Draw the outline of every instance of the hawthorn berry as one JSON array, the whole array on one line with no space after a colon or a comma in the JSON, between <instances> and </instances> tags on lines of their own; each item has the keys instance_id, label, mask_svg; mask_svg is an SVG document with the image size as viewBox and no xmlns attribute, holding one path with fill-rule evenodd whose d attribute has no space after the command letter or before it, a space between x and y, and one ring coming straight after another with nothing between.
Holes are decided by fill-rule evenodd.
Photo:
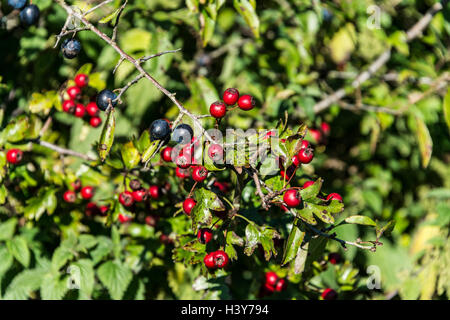
<instances>
[{"instance_id":1,"label":"hawthorn berry","mask_svg":"<svg viewBox=\"0 0 450 320\"><path fill-rule=\"evenodd\" d=\"M156 199L158 199L160 196L160 188L158 186L154 185L153 185L149 187L149 193L151 197L151 198Z\"/></svg>"},{"instance_id":2,"label":"hawthorn berry","mask_svg":"<svg viewBox=\"0 0 450 320\"><path fill-rule=\"evenodd\" d=\"M326 199L327 201L332 200L337 200L341 202L343 201L343 199L341 195L337 193L332 193L328 195Z\"/></svg>"},{"instance_id":3,"label":"hawthorn berry","mask_svg":"<svg viewBox=\"0 0 450 320\"><path fill-rule=\"evenodd\" d=\"M283 200L286 204L287 206L292 208L294 207L298 207L301 203L301 197L299 192L295 189L290 189L286 191L283 196Z\"/></svg>"},{"instance_id":4,"label":"hawthorn berry","mask_svg":"<svg viewBox=\"0 0 450 320\"><path fill-rule=\"evenodd\" d=\"M132 196L134 200L134 201L139 202L145 201L147 198L148 193L147 192L145 189L139 189L141 190L136 190L132 192Z\"/></svg>"},{"instance_id":5,"label":"hawthorn berry","mask_svg":"<svg viewBox=\"0 0 450 320\"><path fill-rule=\"evenodd\" d=\"M8 0L8 4L14 8L15 9L21 9L26 5L26 1L28 0Z\"/></svg>"},{"instance_id":6,"label":"hawthorn berry","mask_svg":"<svg viewBox=\"0 0 450 320\"><path fill-rule=\"evenodd\" d=\"M191 158L184 154L181 154L177 156L175 160L175 164L180 168L185 169L189 167L192 163Z\"/></svg>"},{"instance_id":7,"label":"hawthorn berry","mask_svg":"<svg viewBox=\"0 0 450 320\"><path fill-rule=\"evenodd\" d=\"M336 291L335 290L330 288L327 288L322 292L321 297L325 300L333 300L337 299L337 295L338 295Z\"/></svg>"},{"instance_id":8,"label":"hawthorn berry","mask_svg":"<svg viewBox=\"0 0 450 320\"><path fill-rule=\"evenodd\" d=\"M100 126L102 122L102 119L99 117L93 117L91 118L90 118L89 122L92 127L96 128Z\"/></svg>"},{"instance_id":9,"label":"hawthorn berry","mask_svg":"<svg viewBox=\"0 0 450 320\"><path fill-rule=\"evenodd\" d=\"M65 100L62 105L62 108L64 112L71 113L71 114L75 112L76 105L74 101L72 100Z\"/></svg>"},{"instance_id":10,"label":"hawthorn berry","mask_svg":"<svg viewBox=\"0 0 450 320\"><path fill-rule=\"evenodd\" d=\"M193 129L190 125L186 124L182 124L178 125L174 130L172 134L172 141L174 141L179 144L186 144L191 142L194 135Z\"/></svg>"},{"instance_id":11,"label":"hawthorn berry","mask_svg":"<svg viewBox=\"0 0 450 320\"><path fill-rule=\"evenodd\" d=\"M72 87L67 88L67 93L71 99L77 100L78 99L81 97L81 89L79 87L75 86L70 86Z\"/></svg>"},{"instance_id":12,"label":"hawthorn berry","mask_svg":"<svg viewBox=\"0 0 450 320\"><path fill-rule=\"evenodd\" d=\"M182 179L186 178L190 176L190 172L189 170L178 167L176 167L176 176Z\"/></svg>"},{"instance_id":13,"label":"hawthorn berry","mask_svg":"<svg viewBox=\"0 0 450 320\"><path fill-rule=\"evenodd\" d=\"M172 152L173 148L171 147L166 147L161 151L162 159L166 162L172 162Z\"/></svg>"},{"instance_id":14,"label":"hawthorn berry","mask_svg":"<svg viewBox=\"0 0 450 320\"><path fill-rule=\"evenodd\" d=\"M223 147L219 144L211 144L209 147L208 151L208 155L212 161L213 160L214 162L218 162L222 160L223 160L223 156L224 152Z\"/></svg>"},{"instance_id":15,"label":"hawthorn berry","mask_svg":"<svg viewBox=\"0 0 450 320\"><path fill-rule=\"evenodd\" d=\"M159 219L159 217L158 216L150 215L145 218L145 223L150 226L153 227L155 227Z\"/></svg>"},{"instance_id":16,"label":"hawthorn berry","mask_svg":"<svg viewBox=\"0 0 450 320\"><path fill-rule=\"evenodd\" d=\"M75 84L80 88L82 88L88 85L89 81L89 77L85 74L77 74L74 79Z\"/></svg>"},{"instance_id":17,"label":"hawthorn berry","mask_svg":"<svg viewBox=\"0 0 450 320\"><path fill-rule=\"evenodd\" d=\"M300 149L298 156L300 163L304 164L308 164L309 163L313 160L314 154L313 149L311 148L303 148L305 149Z\"/></svg>"},{"instance_id":18,"label":"hawthorn berry","mask_svg":"<svg viewBox=\"0 0 450 320\"><path fill-rule=\"evenodd\" d=\"M283 169L280 171L280 175L285 179L288 180L294 175L296 170L296 166L294 165L292 165L288 167L287 171Z\"/></svg>"},{"instance_id":19,"label":"hawthorn berry","mask_svg":"<svg viewBox=\"0 0 450 320\"><path fill-rule=\"evenodd\" d=\"M208 170L205 167L201 166L196 166L193 170L192 174L192 178L197 182L201 182L205 180L206 179L208 174Z\"/></svg>"},{"instance_id":20,"label":"hawthorn berry","mask_svg":"<svg viewBox=\"0 0 450 320\"><path fill-rule=\"evenodd\" d=\"M100 211L100 215L105 216L106 216L107 211L109 210L109 206L105 205L99 207Z\"/></svg>"},{"instance_id":21,"label":"hawthorn berry","mask_svg":"<svg viewBox=\"0 0 450 320\"><path fill-rule=\"evenodd\" d=\"M123 224L131 221L133 218L129 216L123 214L119 214L118 218L120 222L121 223Z\"/></svg>"},{"instance_id":22,"label":"hawthorn berry","mask_svg":"<svg viewBox=\"0 0 450 320\"><path fill-rule=\"evenodd\" d=\"M8 162L15 165L20 163L23 158L23 153L21 150L17 149L10 149L9 151L8 149L6 156L7 162Z\"/></svg>"},{"instance_id":23,"label":"hawthorn berry","mask_svg":"<svg viewBox=\"0 0 450 320\"><path fill-rule=\"evenodd\" d=\"M84 116L85 112L85 108L83 104L77 104L75 108L75 110L74 115L79 118L85 117Z\"/></svg>"},{"instance_id":24,"label":"hawthorn berry","mask_svg":"<svg viewBox=\"0 0 450 320\"><path fill-rule=\"evenodd\" d=\"M68 203L74 203L76 199L76 193L74 191L68 190L69 191L64 192L63 196L63 200Z\"/></svg>"},{"instance_id":25,"label":"hawthorn berry","mask_svg":"<svg viewBox=\"0 0 450 320\"><path fill-rule=\"evenodd\" d=\"M219 268L223 268L227 266L229 262L229 258L226 252L222 251L223 250L219 250L214 252L214 262L216 267Z\"/></svg>"},{"instance_id":26,"label":"hawthorn berry","mask_svg":"<svg viewBox=\"0 0 450 320\"><path fill-rule=\"evenodd\" d=\"M295 166L299 166L301 163L298 155L294 155L292 158L292 162Z\"/></svg>"},{"instance_id":27,"label":"hawthorn berry","mask_svg":"<svg viewBox=\"0 0 450 320\"><path fill-rule=\"evenodd\" d=\"M330 134L331 128L329 124L325 122L322 122L320 126L320 128L323 134L327 136Z\"/></svg>"},{"instance_id":28,"label":"hawthorn berry","mask_svg":"<svg viewBox=\"0 0 450 320\"><path fill-rule=\"evenodd\" d=\"M321 134L320 130L314 129L309 129L309 132L311 136L315 141L316 143L320 143L322 139L322 132Z\"/></svg>"},{"instance_id":29,"label":"hawthorn berry","mask_svg":"<svg viewBox=\"0 0 450 320\"><path fill-rule=\"evenodd\" d=\"M224 193L228 191L228 189L229 185L225 182L214 181L213 186L217 188L222 192L224 192Z\"/></svg>"},{"instance_id":30,"label":"hawthorn berry","mask_svg":"<svg viewBox=\"0 0 450 320\"><path fill-rule=\"evenodd\" d=\"M331 264L335 265L339 263L342 259L340 254L338 253L330 253L328 256L328 260Z\"/></svg>"},{"instance_id":31,"label":"hawthorn berry","mask_svg":"<svg viewBox=\"0 0 450 320\"><path fill-rule=\"evenodd\" d=\"M275 287L275 291L280 292L285 290L287 286L287 283L285 279L279 279L276 284Z\"/></svg>"},{"instance_id":32,"label":"hawthorn berry","mask_svg":"<svg viewBox=\"0 0 450 320\"><path fill-rule=\"evenodd\" d=\"M169 236L165 234L161 234L159 238L160 242L164 244L168 244L172 243L172 241L169 237Z\"/></svg>"},{"instance_id":33,"label":"hawthorn berry","mask_svg":"<svg viewBox=\"0 0 450 320\"><path fill-rule=\"evenodd\" d=\"M78 40L74 39L66 39L62 42L61 47L61 51L64 57L68 59L72 59L79 55L78 54L81 50L81 44Z\"/></svg>"},{"instance_id":34,"label":"hawthorn berry","mask_svg":"<svg viewBox=\"0 0 450 320\"><path fill-rule=\"evenodd\" d=\"M96 102L98 108L103 111L106 111L109 106L115 107L117 104L117 95L113 92L107 89L104 89L97 95Z\"/></svg>"},{"instance_id":35,"label":"hawthorn berry","mask_svg":"<svg viewBox=\"0 0 450 320\"><path fill-rule=\"evenodd\" d=\"M94 102L90 102L86 105L85 109L89 116L93 117L97 117L99 114L99 109L96 103Z\"/></svg>"},{"instance_id":36,"label":"hawthorn berry","mask_svg":"<svg viewBox=\"0 0 450 320\"><path fill-rule=\"evenodd\" d=\"M150 126L150 133L152 141L157 140L165 140L169 135L171 130L169 124L166 120L162 119L158 119L153 121Z\"/></svg>"},{"instance_id":37,"label":"hawthorn berry","mask_svg":"<svg viewBox=\"0 0 450 320\"><path fill-rule=\"evenodd\" d=\"M85 212L86 216L94 216L100 214L100 209L97 205L97 204L93 202L89 202L86 206Z\"/></svg>"},{"instance_id":38,"label":"hawthorn berry","mask_svg":"<svg viewBox=\"0 0 450 320\"><path fill-rule=\"evenodd\" d=\"M228 105L233 105L238 101L239 97L239 92L237 89L233 88L229 88L225 90L223 94L223 101Z\"/></svg>"},{"instance_id":39,"label":"hawthorn berry","mask_svg":"<svg viewBox=\"0 0 450 320\"><path fill-rule=\"evenodd\" d=\"M267 272L266 271L265 278L265 284L269 285L270 287L274 287L276 284L278 280L278 276L275 272L271 271Z\"/></svg>"},{"instance_id":40,"label":"hawthorn berry","mask_svg":"<svg viewBox=\"0 0 450 320\"><path fill-rule=\"evenodd\" d=\"M239 98L238 103L239 108L246 111L253 109L255 107L256 103L255 99L250 95L244 95Z\"/></svg>"},{"instance_id":41,"label":"hawthorn berry","mask_svg":"<svg viewBox=\"0 0 450 320\"><path fill-rule=\"evenodd\" d=\"M130 191L125 191L119 194L119 201L123 206L128 207L132 206L134 204L134 200L133 195Z\"/></svg>"},{"instance_id":42,"label":"hawthorn berry","mask_svg":"<svg viewBox=\"0 0 450 320\"><path fill-rule=\"evenodd\" d=\"M34 4L30 4L22 9L20 13L20 21L26 26L30 26L34 24L38 21L40 15L40 11L38 7Z\"/></svg>"},{"instance_id":43,"label":"hawthorn berry","mask_svg":"<svg viewBox=\"0 0 450 320\"><path fill-rule=\"evenodd\" d=\"M183 205L183 210L189 217L192 211L192 210L196 204L196 201L192 198L188 198L184 200Z\"/></svg>"},{"instance_id":44,"label":"hawthorn berry","mask_svg":"<svg viewBox=\"0 0 450 320\"><path fill-rule=\"evenodd\" d=\"M312 181L306 181L303 185L303 187L301 188L305 189L310 186L314 184L316 182Z\"/></svg>"},{"instance_id":45,"label":"hawthorn berry","mask_svg":"<svg viewBox=\"0 0 450 320\"><path fill-rule=\"evenodd\" d=\"M81 188L82 187L81 182L82 181L78 179L76 180L75 181L71 183L72 188L73 186L74 191L78 192Z\"/></svg>"},{"instance_id":46,"label":"hawthorn berry","mask_svg":"<svg viewBox=\"0 0 450 320\"><path fill-rule=\"evenodd\" d=\"M205 266L209 269L213 269L217 267L216 266L214 256L215 256L213 251L212 253L207 254L204 258L204 262Z\"/></svg>"},{"instance_id":47,"label":"hawthorn berry","mask_svg":"<svg viewBox=\"0 0 450 320\"><path fill-rule=\"evenodd\" d=\"M307 140L302 140L301 149L304 149L309 147L310 146L310 142Z\"/></svg>"},{"instance_id":48,"label":"hawthorn berry","mask_svg":"<svg viewBox=\"0 0 450 320\"><path fill-rule=\"evenodd\" d=\"M81 189L81 194L82 198L88 200L92 198L94 194L94 188L91 186L86 186Z\"/></svg>"},{"instance_id":49,"label":"hawthorn berry","mask_svg":"<svg viewBox=\"0 0 450 320\"><path fill-rule=\"evenodd\" d=\"M218 119L224 117L226 113L226 107L225 103L218 101L216 101L210 105L210 113L214 118Z\"/></svg>"},{"instance_id":50,"label":"hawthorn berry","mask_svg":"<svg viewBox=\"0 0 450 320\"><path fill-rule=\"evenodd\" d=\"M212 231L211 229L207 228L202 228L198 231L197 235L198 241L203 244L205 244L211 241L213 236Z\"/></svg>"}]
</instances>

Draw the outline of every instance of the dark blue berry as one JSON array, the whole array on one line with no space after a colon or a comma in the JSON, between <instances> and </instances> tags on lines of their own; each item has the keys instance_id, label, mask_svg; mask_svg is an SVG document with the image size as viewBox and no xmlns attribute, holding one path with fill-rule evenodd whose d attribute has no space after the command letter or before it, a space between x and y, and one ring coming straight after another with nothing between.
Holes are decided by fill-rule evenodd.
<instances>
[{"instance_id":1,"label":"dark blue berry","mask_svg":"<svg viewBox=\"0 0 450 320\"><path fill-rule=\"evenodd\" d=\"M61 46L61 50L65 58L72 59L76 57L79 53L81 49L81 44L78 40L74 39L65 39L62 44Z\"/></svg>"},{"instance_id":2,"label":"dark blue berry","mask_svg":"<svg viewBox=\"0 0 450 320\"><path fill-rule=\"evenodd\" d=\"M324 8L322 10L322 16L324 20L324 21L329 22L333 17L333 13L328 10Z\"/></svg>"},{"instance_id":3,"label":"dark blue berry","mask_svg":"<svg viewBox=\"0 0 450 320\"><path fill-rule=\"evenodd\" d=\"M20 13L20 19L22 23L26 26L29 26L34 24L38 21L40 13L39 9L36 5L32 4L31 4L22 9Z\"/></svg>"},{"instance_id":4,"label":"dark blue berry","mask_svg":"<svg viewBox=\"0 0 450 320\"><path fill-rule=\"evenodd\" d=\"M116 98L118 98L116 94L109 90L105 89L100 92L97 97L96 101L98 108L104 111L107 109L110 104L114 107L116 106L117 102Z\"/></svg>"},{"instance_id":5,"label":"dark blue berry","mask_svg":"<svg viewBox=\"0 0 450 320\"><path fill-rule=\"evenodd\" d=\"M173 132L172 137L172 141L174 141L180 144L186 144L191 142L194 133L192 127L187 124L181 124L177 126Z\"/></svg>"},{"instance_id":6,"label":"dark blue berry","mask_svg":"<svg viewBox=\"0 0 450 320\"><path fill-rule=\"evenodd\" d=\"M8 4L14 8L17 9L21 9L25 6L27 1L25 0L8 0Z\"/></svg>"},{"instance_id":7,"label":"dark blue berry","mask_svg":"<svg viewBox=\"0 0 450 320\"><path fill-rule=\"evenodd\" d=\"M166 120L160 119L153 121L150 126L150 130L151 140L165 140L169 135L171 130L169 124Z\"/></svg>"}]
</instances>

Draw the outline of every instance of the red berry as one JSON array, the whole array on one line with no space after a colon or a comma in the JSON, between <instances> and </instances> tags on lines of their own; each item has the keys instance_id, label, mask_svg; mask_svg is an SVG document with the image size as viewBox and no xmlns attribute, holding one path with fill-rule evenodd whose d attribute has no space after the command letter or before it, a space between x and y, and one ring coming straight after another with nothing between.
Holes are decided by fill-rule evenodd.
<instances>
[{"instance_id":1,"label":"red berry","mask_svg":"<svg viewBox=\"0 0 450 320\"><path fill-rule=\"evenodd\" d=\"M300 205L301 201L301 197L299 192L295 189L289 189L284 193L283 200L289 208L290 207L297 207Z\"/></svg>"},{"instance_id":2,"label":"red berry","mask_svg":"<svg viewBox=\"0 0 450 320\"><path fill-rule=\"evenodd\" d=\"M75 115L77 117L81 118L83 117L85 113L85 109L84 105L80 104L77 104L75 108L74 116Z\"/></svg>"},{"instance_id":3,"label":"red berry","mask_svg":"<svg viewBox=\"0 0 450 320\"><path fill-rule=\"evenodd\" d=\"M275 287L275 291L280 292L285 290L287 286L287 283L285 279L279 279L276 284Z\"/></svg>"},{"instance_id":4,"label":"red berry","mask_svg":"<svg viewBox=\"0 0 450 320\"><path fill-rule=\"evenodd\" d=\"M67 191L63 194L63 198L65 202L72 203L74 203L76 199L76 193L73 191L69 190Z\"/></svg>"},{"instance_id":5,"label":"red berry","mask_svg":"<svg viewBox=\"0 0 450 320\"><path fill-rule=\"evenodd\" d=\"M303 189L305 189L310 186L314 184L316 182L312 181L306 181L303 185Z\"/></svg>"},{"instance_id":6,"label":"red berry","mask_svg":"<svg viewBox=\"0 0 450 320\"><path fill-rule=\"evenodd\" d=\"M211 241L213 236L211 229L207 228L203 228L198 231L197 237L200 243L205 244Z\"/></svg>"},{"instance_id":7,"label":"red berry","mask_svg":"<svg viewBox=\"0 0 450 320\"><path fill-rule=\"evenodd\" d=\"M172 241L169 237L169 236L165 234L161 234L159 238L160 242L164 244L168 244L172 243Z\"/></svg>"},{"instance_id":8,"label":"red berry","mask_svg":"<svg viewBox=\"0 0 450 320\"><path fill-rule=\"evenodd\" d=\"M119 201L123 206L128 207L129 207L134 204L134 200L133 195L130 191L125 191L119 194Z\"/></svg>"},{"instance_id":9,"label":"red berry","mask_svg":"<svg viewBox=\"0 0 450 320\"><path fill-rule=\"evenodd\" d=\"M85 212L86 216L90 217L101 213L100 208L93 202L89 202L86 206Z\"/></svg>"},{"instance_id":10,"label":"red berry","mask_svg":"<svg viewBox=\"0 0 450 320\"><path fill-rule=\"evenodd\" d=\"M214 186L220 190L220 191L225 193L226 191L227 193L229 185L225 182L222 182L216 181L213 183L213 187Z\"/></svg>"},{"instance_id":11,"label":"red berry","mask_svg":"<svg viewBox=\"0 0 450 320\"><path fill-rule=\"evenodd\" d=\"M102 216L106 216L107 211L109 210L109 206L105 205L104 206L100 206L100 213Z\"/></svg>"},{"instance_id":12,"label":"red berry","mask_svg":"<svg viewBox=\"0 0 450 320\"><path fill-rule=\"evenodd\" d=\"M71 183L72 188L73 186L74 191L78 192L81 188L82 187L81 182L78 178L76 181L75 179L75 181Z\"/></svg>"},{"instance_id":13,"label":"red berry","mask_svg":"<svg viewBox=\"0 0 450 320\"><path fill-rule=\"evenodd\" d=\"M157 186L154 185L149 187L149 193L151 197L151 198L156 199L158 199L160 196L160 190L158 186Z\"/></svg>"},{"instance_id":14,"label":"red berry","mask_svg":"<svg viewBox=\"0 0 450 320\"><path fill-rule=\"evenodd\" d=\"M338 253L330 253L328 256L328 260L330 263L334 265L338 264L341 260L341 255Z\"/></svg>"},{"instance_id":15,"label":"red berry","mask_svg":"<svg viewBox=\"0 0 450 320\"><path fill-rule=\"evenodd\" d=\"M9 151L8 149L6 156L7 162L11 163L12 164L16 164L20 163L23 158L23 153L21 150L17 149L10 149Z\"/></svg>"},{"instance_id":16,"label":"red berry","mask_svg":"<svg viewBox=\"0 0 450 320\"><path fill-rule=\"evenodd\" d=\"M223 268L227 266L229 262L229 258L226 252L222 251L223 250L219 250L214 252L214 262L216 267L219 268Z\"/></svg>"},{"instance_id":17,"label":"red berry","mask_svg":"<svg viewBox=\"0 0 450 320\"><path fill-rule=\"evenodd\" d=\"M166 162L172 162L172 152L173 148L171 147L166 147L162 150L161 155L162 153L162 159Z\"/></svg>"},{"instance_id":18,"label":"red berry","mask_svg":"<svg viewBox=\"0 0 450 320\"><path fill-rule=\"evenodd\" d=\"M218 119L224 117L226 113L226 106L223 102L217 101L210 105L210 114L214 117Z\"/></svg>"},{"instance_id":19,"label":"red berry","mask_svg":"<svg viewBox=\"0 0 450 320\"><path fill-rule=\"evenodd\" d=\"M222 160L223 160L223 155L224 151L221 145L217 144L211 144L209 147L208 151L208 155L212 161L213 160L214 162L218 162Z\"/></svg>"},{"instance_id":20,"label":"red berry","mask_svg":"<svg viewBox=\"0 0 450 320\"><path fill-rule=\"evenodd\" d=\"M237 89L233 88L229 88L225 90L223 96L223 101L228 105L233 105L238 101L239 97L239 93Z\"/></svg>"},{"instance_id":21,"label":"red berry","mask_svg":"<svg viewBox=\"0 0 450 320\"><path fill-rule=\"evenodd\" d=\"M253 109L255 107L256 103L255 99L250 95L244 95L239 98L238 103L239 108L246 111Z\"/></svg>"},{"instance_id":22,"label":"red berry","mask_svg":"<svg viewBox=\"0 0 450 320\"><path fill-rule=\"evenodd\" d=\"M308 148L310 146L310 142L307 140L302 140L302 142L301 149L306 148Z\"/></svg>"},{"instance_id":23,"label":"red berry","mask_svg":"<svg viewBox=\"0 0 450 320\"><path fill-rule=\"evenodd\" d=\"M99 127L102 122L102 119L99 117L92 117L89 122L91 126L95 128Z\"/></svg>"},{"instance_id":24,"label":"red berry","mask_svg":"<svg viewBox=\"0 0 450 320\"><path fill-rule=\"evenodd\" d=\"M287 172L285 170L281 170L280 173L280 174L284 179L288 180L295 174L296 166L294 165L292 165L288 167Z\"/></svg>"},{"instance_id":25,"label":"red berry","mask_svg":"<svg viewBox=\"0 0 450 320\"><path fill-rule=\"evenodd\" d=\"M330 288L326 288L322 293L321 296L324 300L335 300L337 297L337 292L334 290Z\"/></svg>"},{"instance_id":26,"label":"red berry","mask_svg":"<svg viewBox=\"0 0 450 320\"><path fill-rule=\"evenodd\" d=\"M192 178L197 182L201 182L205 180L208 174L208 170L205 167L201 166L196 166L193 170L192 174Z\"/></svg>"},{"instance_id":27,"label":"red berry","mask_svg":"<svg viewBox=\"0 0 450 320\"><path fill-rule=\"evenodd\" d=\"M276 284L278 280L278 277L276 273L272 271L268 271L270 272L266 272L265 277L265 284L270 285L268 286L274 287Z\"/></svg>"},{"instance_id":28,"label":"red berry","mask_svg":"<svg viewBox=\"0 0 450 320\"><path fill-rule=\"evenodd\" d=\"M179 167L176 167L176 176L182 179L186 178L190 176L190 174L189 170L184 169Z\"/></svg>"},{"instance_id":29,"label":"red berry","mask_svg":"<svg viewBox=\"0 0 450 320\"><path fill-rule=\"evenodd\" d=\"M145 218L145 223L150 226L155 227L159 219L159 217L158 216L150 215Z\"/></svg>"},{"instance_id":30,"label":"red berry","mask_svg":"<svg viewBox=\"0 0 450 320\"><path fill-rule=\"evenodd\" d=\"M87 75L85 74L79 74L75 76L74 80L76 85L80 88L82 88L88 85L89 79Z\"/></svg>"},{"instance_id":31,"label":"red berry","mask_svg":"<svg viewBox=\"0 0 450 320\"><path fill-rule=\"evenodd\" d=\"M189 156L185 154L180 154L176 157L175 162L175 164L180 168L185 169L189 167L192 163L192 158Z\"/></svg>"},{"instance_id":32,"label":"red berry","mask_svg":"<svg viewBox=\"0 0 450 320\"><path fill-rule=\"evenodd\" d=\"M70 98L75 100L80 98L81 96L81 90L80 88L76 86L72 86L67 89L67 94L68 94Z\"/></svg>"},{"instance_id":33,"label":"red berry","mask_svg":"<svg viewBox=\"0 0 450 320\"><path fill-rule=\"evenodd\" d=\"M119 214L118 218L119 220L122 224L130 222L133 218L129 216L123 214Z\"/></svg>"},{"instance_id":34,"label":"red berry","mask_svg":"<svg viewBox=\"0 0 450 320\"><path fill-rule=\"evenodd\" d=\"M136 190L132 192L132 196L134 200L134 201L139 202L145 201L147 198L147 191L144 189L139 189L141 190Z\"/></svg>"},{"instance_id":35,"label":"red berry","mask_svg":"<svg viewBox=\"0 0 450 320\"><path fill-rule=\"evenodd\" d=\"M331 128L329 124L325 122L322 122L321 125L321 131L322 131L324 135L328 136L330 134Z\"/></svg>"},{"instance_id":36,"label":"red berry","mask_svg":"<svg viewBox=\"0 0 450 320\"><path fill-rule=\"evenodd\" d=\"M266 283L264 283L263 288L263 293L268 294L272 294L274 291L275 290L274 286L272 286Z\"/></svg>"},{"instance_id":37,"label":"red berry","mask_svg":"<svg viewBox=\"0 0 450 320\"><path fill-rule=\"evenodd\" d=\"M65 100L62 105L62 107L63 111L69 113L73 114L75 111L76 104L75 103L73 100Z\"/></svg>"},{"instance_id":38,"label":"red berry","mask_svg":"<svg viewBox=\"0 0 450 320\"><path fill-rule=\"evenodd\" d=\"M307 148L305 149L301 149L298 154L298 156L300 163L304 164L308 164L309 163L313 160L314 154L313 149L311 148Z\"/></svg>"},{"instance_id":39,"label":"red berry","mask_svg":"<svg viewBox=\"0 0 450 320\"><path fill-rule=\"evenodd\" d=\"M322 134L319 130L315 129L309 129L309 132L311 136L315 141L316 143L320 143L322 138Z\"/></svg>"},{"instance_id":40,"label":"red berry","mask_svg":"<svg viewBox=\"0 0 450 320\"><path fill-rule=\"evenodd\" d=\"M81 189L81 194L82 198L88 200L92 198L94 194L94 188L90 186L86 186Z\"/></svg>"},{"instance_id":41,"label":"red berry","mask_svg":"<svg viewBox=\"0 0 450 320\"><path fill-rule=\"evenodd\" d=\"M343 198L337 193L332 193L328 195L326 199L327 201L332 200L337 200L341 202L343 201Z\"/></svg>"},{"instance_id":42,"label":"red berry","mask_svg":"<svg viewBox=\"0 0 450 320\"><path fill-rule=\"evenodd\" d=\"M99 109L96 103L97 102L89 102L86 107L86 111L89 115L89 116L93 117L97 117L99 113Z\"/></svg>"},{"instance_id":43,"label":"red berry","mask_svg":"<svg viewBox=\"0 0 450 320\"><path fill-rule=\"evenodd\" d=\"M196 204L196 201L192 198L188 198L184 200L183 205L183 209L185 213L189 216L190 216L192 210Z\"/></svg>"},{"instance_id":44,"label":"red berry","mask_svg":"<svg viewBox=\"0 0 450 320\"><path fill-rule=\"evenodd\" d=\"M205 266L209 269L214 269L216 267L214 257L214 253L208 253L204 258L204 262Z\"/></svg>"},{"instance_id":45,"label":"red berry","mask_svg":"<svg viewBox=\"0 0 450 320\"><path fill-rule=\"evenodd\" d=\"M295 166L299 166L300 164L300 160L298 155L294 155L292 158L292 162Z\"/></svg>"}]
</instances>

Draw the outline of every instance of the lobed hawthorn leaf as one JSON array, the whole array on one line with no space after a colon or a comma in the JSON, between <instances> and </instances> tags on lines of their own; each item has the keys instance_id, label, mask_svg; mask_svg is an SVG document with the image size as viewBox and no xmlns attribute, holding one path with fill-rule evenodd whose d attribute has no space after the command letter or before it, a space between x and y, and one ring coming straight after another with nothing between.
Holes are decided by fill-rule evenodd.
<instances>
[{"instance_id":1,"label":"lobed hawthorn leaf","mask_svg":"<svg viewBox=\"0 0 450 320\"><path fill-rule=\"evenodd\" d=\"M317 223L316 218L315 220L314 215L311 208L304 208L299 210L297 209L293 209L292 207L291 211L295 214L295 216L308 223L312 225L316 225Z\"/></svg>"},{"instance_id":2,"label":"lobed hawthorn leaf","mask_svg":"<svg viewBox=\"0 0 450 320\"><path fill-rule=\"evenodd\" d=\"M294 274L298 274L302 273L305 269L309 250L309 242L306 242L304 245L300 245L297 252L294 263Z\"/></svg>"},{"instance_id":3,"label":"lobed hawthorn leaf","mask_svg":"<svg viewBox=\"0 0 450 320\"><path fill-rule=\"evenodd\" d=\"M246 240L244 251L245 254L249 256L252 255L258 244L259 240L259 231L257 227L254 223L249 223L246 228L245 230Z\"/></svg>"},{"instance_id":4,"label":"lobed hawthorn leaf","mask_svg":"<svg viewBox=\"0 0 450 320\"><path fill-rule=\"evenodd\" d=\"M132 141L129 141L121 146L120 151L121 151L122 159L124 164L127 169L132 169L136 167L139 164L140 158L139 150L137 149Z\"/></svg>"},{"instance_id":5,"label":"lobed hawthorn leaf","mask_svg":"<svg viewBox=\"0 0 450 320\"><path fill-rule=\"evenodd\" d=\"M333 224L335 220L333 216L332 216L328 206L325 206L312 203L307 203L308 206L311 210L314 215L324 222L329 224Z\"/></svg>"},{"instance_id":6,"label":"lobed hawthorn leaf","mask_svg":"<svg viewBox=\"0 0 450 320\"><path fill-rule=\"evenodd\" d=\"M376 226L376 223L370 218L366 216L358 215L354 215L346 218L345 217L345 222L352 224L366 225L371 226Z\"/></svg>"},{"instance_id":7,"label":"lobed hawthorn leaf","mask_svg":"<svg viewBox=\"0 0 450 320\"><path fill-rule=\"evenodd\" d=\"M266 261L270 260L272 255L276 256L277 252L274 246L273 238L280 238L280 235L273 228L265 226L264 227L260 227L253 223L249 223L246 228L245 232L246 236L246 240L245 244L244 253L249 256L253 254L254 251L259 243L261 244L263 248Z\"/></svg>"},{"instance_id":8,"label":"lobed hawthorn leaf","mask_svg":"<svg viewBox=\"0 0 450 320\"><path fill-rule=\"evenodd\" d=\"M109 153L112 146L114 140L115 122L115 112L114 108L109 108L108 115L107 113L107 118L103 127L98 146L98 150L101 161L104 162Z\"/></svg>"}]
</instances>

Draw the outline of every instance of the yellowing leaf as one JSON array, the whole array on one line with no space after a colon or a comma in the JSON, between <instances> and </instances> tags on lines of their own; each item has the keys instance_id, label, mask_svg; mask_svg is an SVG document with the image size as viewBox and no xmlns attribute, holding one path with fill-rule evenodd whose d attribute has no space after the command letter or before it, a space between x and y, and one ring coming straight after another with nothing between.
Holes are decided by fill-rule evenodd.
<instances>
[{"instance_id":1,"label":"yellowing leaf","mask_svg":"<svg viewBox=\"0 0 450 320\"><path fill-rule=\"evenodd\" d=\"M427 127L425 123L422 118L416 117L415 118L417 127L417 131L416 132L420 150L422 161L422 167L425 168L427 167L431 158L432 152L433 143Z\"/></svg>"},{"instance_id":2,"label":"yellowing leaf","mask_svg":"<svg viewBox=\"0 0 450 320\"><path fill-rule=\"evenodd\" d=\"M355 49L355 39L356 35L355 32L355 28L352 23L348 23L335 33L329 44L329 48L331 52L331 57L336 64L342 63L348 59L350 55Z\"/></svg>"}]
</instances>

